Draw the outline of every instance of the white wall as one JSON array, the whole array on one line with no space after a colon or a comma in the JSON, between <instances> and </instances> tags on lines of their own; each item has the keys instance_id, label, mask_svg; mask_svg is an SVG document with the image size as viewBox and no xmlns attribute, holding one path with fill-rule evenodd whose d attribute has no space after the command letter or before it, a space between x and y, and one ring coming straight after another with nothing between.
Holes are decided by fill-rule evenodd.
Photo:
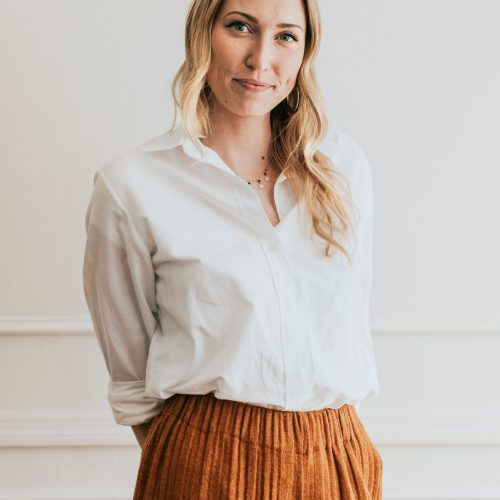
<instances>
[{"instance_id":1,"label":"white wall","mask_svg":"<svg viewBox=\"0 0 500 500\"><path fill-rule=\"evenodd\" d=\"M375 256L371 319L381 385L381 398L361 404L361 417L384 459L384 499L500 499L500 258L500 154L495 142L500 130L500 66L498 62L500 2L493 0L322 1L324 38L318 70L333 125L357 138L372 162L375 188ZM111 158L168 128L171 116L170 82L183 56L183 23L188 1L130 0L0 0L0 222L2 229L0 268L0 499L130 499L140 453L130 428L114 425L106 400L106 372L85 306L81 278L84 238L84 212L91 192L93 171Z\"/></svg>"}]
</instances>

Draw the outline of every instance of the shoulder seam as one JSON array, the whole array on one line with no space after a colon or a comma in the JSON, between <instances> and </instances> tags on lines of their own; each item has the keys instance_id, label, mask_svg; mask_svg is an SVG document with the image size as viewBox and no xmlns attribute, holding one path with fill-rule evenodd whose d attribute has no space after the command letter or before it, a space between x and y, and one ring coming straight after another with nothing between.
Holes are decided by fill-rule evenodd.
<instances>
[{"instance_id":1,"label":"shoulder seam","mask_svg":"<svg viewBox=\"0 0 500 500\"><path fill-rule=\"evenodd\" d=\"M126 206L120 198L113 189L102 171L97 174L101 179L104 187L111 197L115 203L123 213L128 221L135 234L137 242L138 240L143 251L149 254L149 250L141 235L139 231L135 225L129 211Z\"/></svg>"}]
</instances>

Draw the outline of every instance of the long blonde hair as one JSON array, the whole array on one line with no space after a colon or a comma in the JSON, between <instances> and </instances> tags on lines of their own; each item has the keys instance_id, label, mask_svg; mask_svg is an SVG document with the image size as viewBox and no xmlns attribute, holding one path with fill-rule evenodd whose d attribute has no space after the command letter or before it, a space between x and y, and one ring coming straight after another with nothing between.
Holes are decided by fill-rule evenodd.
<instances>
[{"instance_id":1,"label":"long blonde hair","mask_svg":"<svg viewBox=\"0 0 500 500\"><path fill-rule=\"evenodd\" d=\"M326 242L325 256L331 257L330 250L332 246L344 254L351 264L351 256L340 240L345 239L353 228L346 205L352 203L351 189L344 175L334 167L329 157L318 150L318 146L325 137L328 125L324 102L316 79L315 66L321 34L318 0L304 0L307 23L304 55L295 86L290 95L271 110L271 125L273 132L273 140L270 146L270 161L284 171L298 199L302 198L312 217L311 226L319 237ZM185 59L175 76L172 85L172 93L174 101L174 127L179 109L184 131L201 150L197 139L207 137L211 129L209 110L209 101L211 90L205 80L211 63L211 34L213 23L224 0L193 0L187 15L185 34Z\"/></svg>"}]
</instances>

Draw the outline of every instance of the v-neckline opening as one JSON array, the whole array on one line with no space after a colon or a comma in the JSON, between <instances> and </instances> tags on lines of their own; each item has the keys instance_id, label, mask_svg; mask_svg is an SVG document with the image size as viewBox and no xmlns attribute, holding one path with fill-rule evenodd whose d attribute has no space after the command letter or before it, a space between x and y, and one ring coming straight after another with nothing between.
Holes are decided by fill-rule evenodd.
<instances>
[{"instance_id":1,"label":"v-neckline opening","mask_svg":"<svg viewBox=\"0 0 500 500\"><path fill-rule=\"evenodd\" d=\"M296 199L286 213L281 217L280 211L276 202L276 198L273 191L273 196L275 201L276 209L277 214L278 213L279 221L274 227L267 214L263 204L262 203L258 194L253 190L254 194L257 198L257 200L260 206L260 210L262 214L267 220L268 225L273 233L276 233L280 231L286 220L292 213L297 207L298 202ZM276 183L274 187L276 187Z\"/></svg>"},{"instance_id":2,"label":"v-neckline opening","mask_svg":"<svg viewBox=\"0 0 500 500\"><path fill-rule=\"evenodd\" d=\"M268 225L273 233L277 233L281 228L286 219L295 207L297 201L294 202L292 206L282 218L276 203L275 187L287 180L286 174L284 172L280 172L279 176L275 181L273 188L273 198L280 221L274 226L269 218L262 202L257 192L252 189L260 206L261 212L266 219ZM243 184L248 185L246 181L227 165L224 161L214 149L206 145L200 141L202 148L206 154L202 158L198 157L198 159L219 168L228 173L233 175L243 183Z\"/></svg>"}]
</instances>

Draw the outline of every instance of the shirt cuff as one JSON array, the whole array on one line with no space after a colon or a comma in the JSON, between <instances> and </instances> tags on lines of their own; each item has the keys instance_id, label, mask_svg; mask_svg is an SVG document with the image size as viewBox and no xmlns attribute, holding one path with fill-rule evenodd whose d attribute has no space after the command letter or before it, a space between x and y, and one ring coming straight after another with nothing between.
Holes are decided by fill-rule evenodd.
<instances>
[{"instance_id":1,"label":"shirt cuff","mask_svg":"<svg viewBox=\"0 0 500 500\"><path fill-rule=\"evenodd\" d=\"M151 419L159 413L165 400L145 396L145 381L119 382L114 382L110 380L108 386L108 400L115 420L117 424L129 426L142 424Z\"/></svg>"}]
</instances>

